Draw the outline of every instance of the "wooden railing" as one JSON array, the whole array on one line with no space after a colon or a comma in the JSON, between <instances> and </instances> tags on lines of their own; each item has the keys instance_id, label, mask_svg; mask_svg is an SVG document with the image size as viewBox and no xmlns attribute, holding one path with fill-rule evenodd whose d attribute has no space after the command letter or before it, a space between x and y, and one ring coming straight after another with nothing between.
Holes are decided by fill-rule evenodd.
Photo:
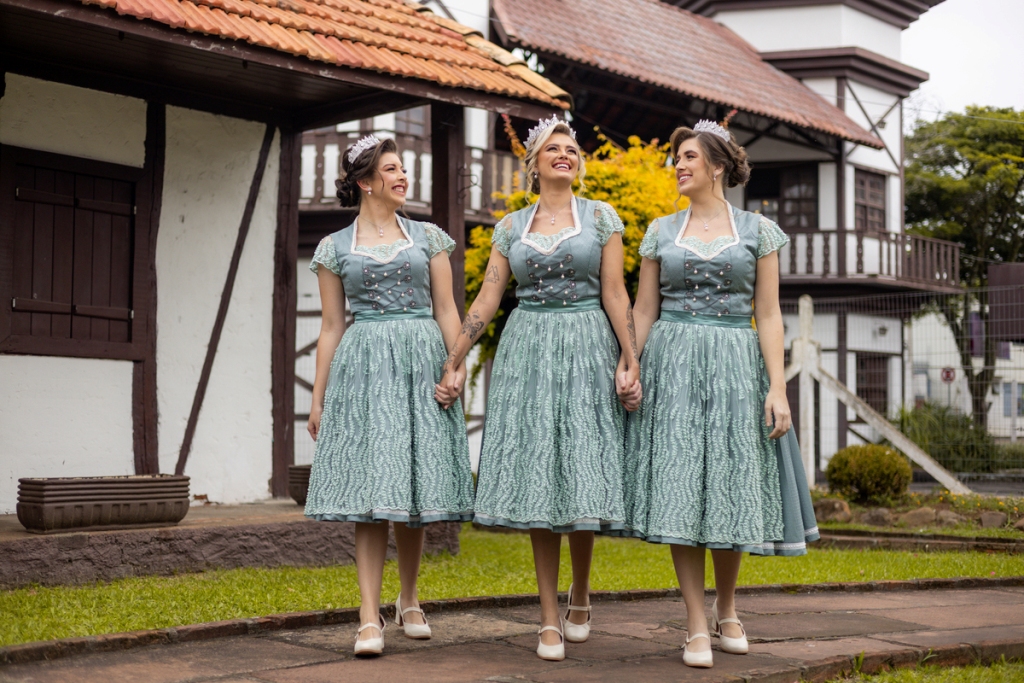
<instances>
[{"instance_id":1,"label":"wooden railing","mask_svg":"<svg viewBox=\"0 0 1024 683\"><path fill-rule=\"evenodd\" d=\"M359 137L359 133L337 132L331 129L306 132L303 136L302 171L300 183L300 212L332 211L338 209L334 181L340 174L341 153ZM493 211L504 207L504 203L494 198L495 193L508 194L514 189L521 163L514 155L508 152L467 148L461 186L467 221L478 220L482 223L494 224ZM395 138L410 181L410 190L407 195L407 210L430 213L432 157L429 140L421 137L399 134Z\"/></svg>"},{"instance_id":2,"label":"wooden railing","mask_svg":"<svg viewBox=\"0 0 1024 683\"><path fill-rule=\"evenodd\" d=\"M790 278L854 279L871 278L905 282L943 288L956 286L959 281L959 245L951 242L912 235L849 230L842 234L833 228L813 229L797 229L788 229L790 244L780 252L780 268L783 279Z\"/></svg>"}]
</instances>

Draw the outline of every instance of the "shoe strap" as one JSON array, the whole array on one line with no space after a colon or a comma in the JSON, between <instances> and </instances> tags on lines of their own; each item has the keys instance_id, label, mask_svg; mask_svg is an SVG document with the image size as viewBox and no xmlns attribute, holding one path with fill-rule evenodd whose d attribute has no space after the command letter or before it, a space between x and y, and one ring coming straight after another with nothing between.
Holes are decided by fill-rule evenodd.
<instances>
[{"instance_id":1,"label":"shoe strap","mask_svg":"<svg viewBox=\"0 0 1024 683\"><path fill-rule=\"evenodd\" d=\"M559 626L547 625L549 626L544 626L539 629L538 634L541 634L546 631L553 631L557 632L560 636L564 636L562 630Z\"/></svg>"},{"instance_id":2,"label":"shoe strap","mask_svg":"<svg viewBox=\"0 0 1024 683\"><path fill-rule=\"evenodd\" d=\"M380 623L376 623L369 622L364 624L359 627L357 631L357 635L363 631L368 628L377 628L382 635L386 626L386 622L382 619L381 619Z\"/></svg>"},{"instance_id":3,"label":"shoe strap","mask_svg":"<svg viewBox=\"0 0 1024 683\"><path fill-rule=\"evenodd\" d=\"M419 613L425 617L424 611L420 608L414 607L408 607L410 608L405 608L400 611L404 618L404 615L410 612L415 612Z\"/></svg>"},{"instance_id":4,"label":"shoe strap","mask_svg":"<svg viewBox=\"0 0 1024 683\"><path fill-rule=\"evenodd\" d=\"M576 606L569 604L567 607L568 610L573 611L580 611L591 612L591 606L582 607L580 606Z\"/></svg>"},{"instance_id":5,"label":"shoe strap","mask_svg":"<svg viewBox=\"0 0 1024 683\"><path fill-rule=\"evenodd\" d=\"M686 642L687 644L697 639L702 638L706 639L710 641L710 634L702 632L701 633L697 633L692 636L687 635Z\"/></svg>"},{"instance_id":6,"label":"shoe strap","mask_svg":"<svg viewBox=\"0 0 1024 683\"><path fill-rule=\"evenodd\" d=\"M737 618L724 618L722 619L718 619L717 622L719 625L724 624L733 623L742 626L741 621Z\"/></svg>"}]
</instances>

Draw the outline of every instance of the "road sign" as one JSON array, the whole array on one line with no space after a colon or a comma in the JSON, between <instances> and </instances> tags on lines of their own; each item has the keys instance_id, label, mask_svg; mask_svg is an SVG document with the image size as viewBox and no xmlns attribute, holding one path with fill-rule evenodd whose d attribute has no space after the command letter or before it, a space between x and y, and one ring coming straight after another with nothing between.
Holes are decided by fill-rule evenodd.
<instances>
[{"instance_id":1,"label":"road sign","mask_svg":"<svg viewBox=\"0 0 1024 683\"><path fill-rule=\"evenodd\" d=\"M941 370L941 378L943 382L948 384L952 383L955 379L956 374L954 367L946 367Z\"/></svg>"}]
</instances>

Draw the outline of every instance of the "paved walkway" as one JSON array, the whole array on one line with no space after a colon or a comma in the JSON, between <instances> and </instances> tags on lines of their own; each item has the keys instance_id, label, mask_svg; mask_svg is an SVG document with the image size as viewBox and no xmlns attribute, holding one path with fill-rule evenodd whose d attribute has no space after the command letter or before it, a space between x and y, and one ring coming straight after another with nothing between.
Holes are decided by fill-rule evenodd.
<instances>
[{"instance_id":1,"label":"paved walkway","mask_svg":"<svg viewBox=\"0 0 1024 683\"><path fill-rule=\"evenodd\" d=\"M568 659L560 663L545 662L535 657L537 606L470 610L429 615L435 637L428 641L408 641L392 624L385 634L386 655L372 660L355 660L351 655L355 626L350 624L316 627L87 655L0 667L0 682L153 683L216 681L223 683L289 683L481 681L505 682L731 680L792 681L802 675L822 681L850 668L850 658L866 652L865 670L875 670L889 661L914 664L933 651L939 664L967 663L975 658L1024 657L1024 587L973 589L740 595L741 614L752 641L750 655L734 656L715 651L715 667L709 670L688 669L681 663L680 648L684 638L685 609L680 599L595 602L593 634L586 644L567 644ZM1016 641L995 646L990 641Z\"/></svg>"}]
</instances>

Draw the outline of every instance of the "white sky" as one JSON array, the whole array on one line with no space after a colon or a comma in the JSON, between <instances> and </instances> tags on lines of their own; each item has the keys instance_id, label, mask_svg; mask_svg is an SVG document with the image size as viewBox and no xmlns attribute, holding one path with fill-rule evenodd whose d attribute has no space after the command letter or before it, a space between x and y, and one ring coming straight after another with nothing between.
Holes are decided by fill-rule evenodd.
<instances>
[{"instance_id":1,"label":"white sky","mask_svg":"<svg viewBox=\"0 0 1024 683\"><path fill-rule=\"evenodd\" d=\"M902 62L929 72L930 78L908 101L907 117L912 120L917 109L921 118L935 119L938 111L963 111L967 105L974 104L1024 109L1024 0L946 0L924 14L902 33Z\"/></svg>"}]
</instances>

